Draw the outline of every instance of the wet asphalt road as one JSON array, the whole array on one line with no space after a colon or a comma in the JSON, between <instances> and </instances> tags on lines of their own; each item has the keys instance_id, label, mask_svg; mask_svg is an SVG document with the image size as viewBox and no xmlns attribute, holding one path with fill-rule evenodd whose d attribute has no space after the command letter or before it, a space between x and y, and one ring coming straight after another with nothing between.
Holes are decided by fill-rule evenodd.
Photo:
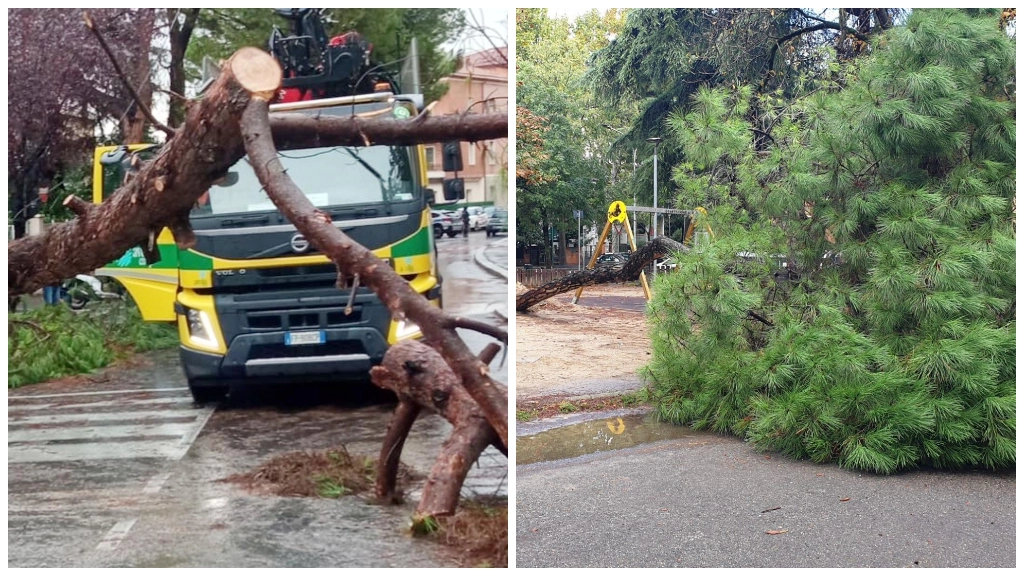
<instances>
[{"instance_id":1,"label":"wet asphalt road","mask_svg":"<svg viewBox=\"0 0 1024 576\"><path fill-rule=\"evenodd\" d=\"M440 566L452 564L436 544L409 536L406 529L418 497L418 487L401 506L377 506L354 496L335 500L254 495L221 479L250 470L275 454L301 449L320 450L344 444L352 454L377 455L393 406L388 399L367 383L260 388L236 394L223 406L195 407L192 402L174 350L144 355L137 366L116 369L69 382L39 384L8 392L8 565L14 567L145 567ZM488 239L482 232L437 242L444 284L444 307L455 313L494 322L493 310L507 317L507 282L475 260L479 257L499 268L507 258L507 238ZM403 451L403 462L426 474L450 427L443 419L431 416L418 419ZM507 493L507 459L491 448L472 471L464 489L465 496ZM462 334L472 349L481 350L491 339L475 334ZM491 366L495 378L507 382L507 364L499 365L500 356Z\"/></svg>"},{"instance_id":2,"label":"wet asphalt road","mask_svg":"<svg viewBox=\"0 0 1024 576\"><path fill-rule=\"evenodd\" d=\"M621 413L605 413L527 423L517 427L517 451L528 446L536 463L516 467L516 567L1016 567L1015 473L917 471L888 477L842 470L833 464L820 465L756 452L739 439L683 429L663 435L672 439L646 443L655 436L648 421L640 444L616 450L594 452L593 443L621 442L615 434L629 435L630 419ZM578 423L564 433L550 434L550 427ZM596 424L580 425L580 421L596 419Z\"/></svg>"}]
</instances>

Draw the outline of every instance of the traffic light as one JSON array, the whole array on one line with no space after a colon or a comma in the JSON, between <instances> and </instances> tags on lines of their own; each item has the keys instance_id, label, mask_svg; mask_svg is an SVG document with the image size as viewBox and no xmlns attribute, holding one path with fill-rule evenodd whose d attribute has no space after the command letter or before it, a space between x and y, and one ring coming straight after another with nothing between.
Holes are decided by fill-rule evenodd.
<instances>
[{"instance_id":1,"label":"traffic light","mask_svg":"<svg viewBox=\"0 0 1024 576\"><path fill-rule=\"evenodd\" d=\"M455 172L462 171L463 167L461 151L461 143L458 141L450 141L443 144L443 170L446 172Z\"/></svg>"}]
</instances>

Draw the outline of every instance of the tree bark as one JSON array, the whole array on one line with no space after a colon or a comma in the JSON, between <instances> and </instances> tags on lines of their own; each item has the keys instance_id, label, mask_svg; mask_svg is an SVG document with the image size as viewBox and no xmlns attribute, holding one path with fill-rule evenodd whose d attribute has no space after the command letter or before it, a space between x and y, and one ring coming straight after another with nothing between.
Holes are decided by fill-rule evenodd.
<instances>
[{"instance_id":1,"label":"tree bark","mask_svg":"<svg viewBox=\"0 0 1024 576\"><path fill-rule=\"evenodd\" d=\"M192 108L183 127L184 133L171 138L154 160L146 164L135 177L107 200L74 220L54 226L41 236L20 239L9 244L9 297L27 293L69 277L103 266L119 257L128 249L148 241L149 232L170 226L179 245L189 246L188 212L203 193L245 154L238 126L241 110L249 100L248 92L233 78L228 61L220 78ZM291 115L271 121L288 145L363 146L367 140L381 145L408 145L435 142L440 138L483 140L507 136L507 116L501 113L464 116L446 116L408 121L384 118L354 122L342 117L322 118L311 125L305 117ZM313 135L301 137L301 125L318 131ZM268 54L254 48L250 49L272 59Z\"/></svg>"},{"instance_id":2,"label":"tree bark","mask_svg":"<svg viewBox=\"0 0 1024 576\"><path fill-rule=\"evenodd\" d=\"M313 117L302 114L275 113L270 120L275 145L280 150L324 146L363 146L380 144L400 146L456 140L463 140L471 142L508 137L508 116L500 113L435 116L422 116L412 120L378 117L370 118L327 116Z\"/></svg>"},{"instance_id":3,"label":"tree bark","mask_svg":"<svg viewBox=\"0 0 1024 576\"><path fill-rule=\"evenodd\" d=\"M503 444L507 447L507 391L490 377L488 366L473 355L454 329L466 321L448 315L414 291L404 279L366 248L355 242L334 225L330 216L314 207L284 171L273 142L267 101L252 99L242 117L242 128L246 151L257 176L277 208L312 244L334 262L342 273L357 277L376 293L397 319L409 319L418 326L426 339L440 351L446 362L456 370L465 389L480 406L492 426L498 433Z\"/></svg>"},{"instance_id":4,"label":"tree bark","mask_svg":"<svg viewBox=\"0 0 1024 576\"><path fill-rule=\"evenodd\" d=\"M689 252L688 247L665 236L659 236L639 249L620 267L597 268L578 271L517 296L516 310L523 313L536 304L559 294L587 286L607 283L633 281L637 280L644 269L658 257L679 252Z\"/></svg>"},{"instance_id":5,"label":"tree bark","mask_svg":"<svg viewBox=\"0 0 1024 576\"><path fill-rule=\"evenodd\" d=\"M104 265L121 256L127 249L148 241L150 232L158 233L166 224L182 220L200 196L244 154L239 124L241 113L253 95L273 96L280 81L280 68L269 54L255 48L242 48L225 64L223 74L191 111L186 121L187 130L171 139L158 156L131 180L103 203L72 220L52 227L44 235L22 238L9 244L9 297L23 294ZM277 78L261 76L263 68L277 71Z\"/></svg>"},{"instance_id":6,"label":"tree bark","mask_svg":"<svg viewBox=\"0 0 1024 576\"><path fill-rule=\"evenodd\" d=\"M378 460L377 495L380 499L390 500L394 498L398 459L407 433L421 408L440 414L454 426L430 472L416 514L420 519L427 516L450 515L455 511L466 475L483 450L492 443L501 449L505 447L477 404L461 385L461 380L437 351L419 342L405 341L392 346L385 355L383 363L371 370L371 377L376 385L396 392L400 401ZM494 355L485 351L481 359L489 361Z\"/></svg>"}]
</instances>

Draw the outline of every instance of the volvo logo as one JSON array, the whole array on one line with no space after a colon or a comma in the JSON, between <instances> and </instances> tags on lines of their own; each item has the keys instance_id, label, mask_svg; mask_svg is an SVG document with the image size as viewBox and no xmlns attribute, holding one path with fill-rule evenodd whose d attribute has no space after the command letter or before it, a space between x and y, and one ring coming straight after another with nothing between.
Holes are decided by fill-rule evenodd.
<instances>
[{"instance_id":1,"label":"volvo logo","mask_svg":"<svg viewBox=\"0 0 1024 576\"><path fill-rule=\"evenodd\" d=\"M293 251L297 253L302 253L309 249L310 245L309 241L301 234L295 234L290 241L290 245Z\"/></svg>"}]
</instances>

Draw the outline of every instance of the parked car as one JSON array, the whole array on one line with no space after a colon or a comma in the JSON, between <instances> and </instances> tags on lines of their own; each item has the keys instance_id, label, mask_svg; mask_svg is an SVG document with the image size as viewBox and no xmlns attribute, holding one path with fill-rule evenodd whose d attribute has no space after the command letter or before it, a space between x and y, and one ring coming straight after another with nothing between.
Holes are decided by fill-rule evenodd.
<instances>
[{"instance_id":1,"label":"parked car","mask_svg":"<svg viewBox=\"0 0 1024 576\"><path fill-rule=\"evenodd\" d=\"M481 229L486 229L489 218L483 208L478 206L472 206L467 209L463 208L456 211L456 214L453 218L457 216L461 223L462 210L468 210L469 218L469 225L470 231L475 231Z\"/></svg>"},{"instance_id":2,"label":"parked car","mask_svg":"<svg viewBox=\"0 0 1024 576\"><path fill-rule=\"evenodd\" d=\"M656 267L658 271L674 271L678 265L676 261L672 258L665 258L656 262Z\"/></svg>"},{"instance_id":3,"label":"parked car","mask_svg":"<svg viewBox=\"0 0 1024 576\"><path fill-rule=\"evenodd\" d=\"M495 236L501 232L508 234L508 210L498 208L494 210L486 227L487 236Z\"/></svg>"},{"instance_id":4,"label":"parked car","mask_svg":"<svg viewBox=\"0 0 1024 576\"><path fill-rule=\"evenodd\" d=\"M595 264L596 268L616 267L621 266L629 259L625 254L619 253L606 253L599 256Z\"/></svg>"},{"instance_id":5,"label":"parked car","mask_svg":"<svg viewBox=\"0 0 1024 576\"><path fill-rule=\"evenodd\" d=\"M463 227L461 219L457 218L453 213L444 211L432 211L432 219L435 238L441 238L445 233L451 238L462 232Z\"/></svg>"}]
</instances>

